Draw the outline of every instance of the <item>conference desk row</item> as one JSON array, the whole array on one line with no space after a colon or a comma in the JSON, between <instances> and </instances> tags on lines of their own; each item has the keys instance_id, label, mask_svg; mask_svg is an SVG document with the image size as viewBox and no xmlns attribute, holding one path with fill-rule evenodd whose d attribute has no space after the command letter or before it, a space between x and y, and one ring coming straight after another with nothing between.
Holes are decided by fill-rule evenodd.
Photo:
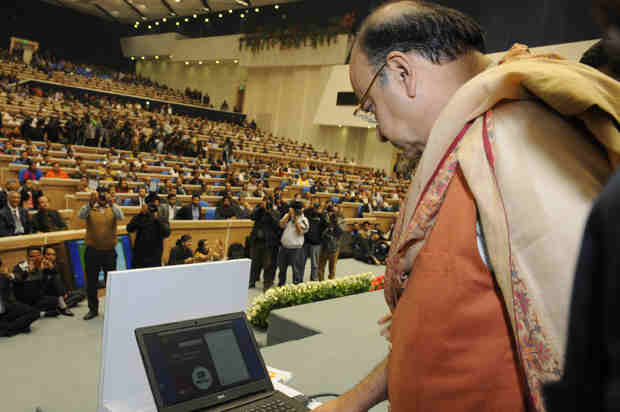
<instances>
[{"instance_id":1,"label":"conference desk row","mask_svg":"<svg viewBox=\"0 0 620 412\"><path fill-rule=\"evenodd\" d=\"M27 256L26 252L28 247L38 247L51 246L56 250L59 269L67 286L73 285L73 276L67 251L65 246L65 242L85 239L86 229L71 230L7 237L0 237L0 257L4 266L10 271L17 264L25 260ZM250 220L210 220L190 221L174 220L170 222L171 234L164 242L163 261L167 262L170 250L181 236L188 234L192 236L194 250L197 244L200 239L207 239L210 247L215 246L217 240L222 240L226 254L229 246L234 243L245 244L245 239L250 235L254 222ZM365 222L375 223L376 219L372 217L346 219L347 225ZM123 208L127 219L139 212L139 208ZM118 226L117 235L123 235L127 234L125 223Z\"/></svg>"}]
</instances>

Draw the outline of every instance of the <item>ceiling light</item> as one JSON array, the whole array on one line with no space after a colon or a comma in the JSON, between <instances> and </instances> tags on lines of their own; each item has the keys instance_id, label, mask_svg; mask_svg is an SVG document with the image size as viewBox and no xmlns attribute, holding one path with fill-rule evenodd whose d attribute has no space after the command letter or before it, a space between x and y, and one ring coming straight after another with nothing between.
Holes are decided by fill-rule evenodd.
<instances>
[{"instance_id":1,"label":"ceiling light","mask_svg":"<svg viewBox=\"0 0 620 412\"><path fill-rule=\"evenodd\" d=\"M152 26L150 25L148 25L148 29L152 29Z\"/></svg>"},{"instance_id":2,"label":"ceiling light","mask_svg":"<svg viewBox=\"0 0 620 412\"><path fill-rule=\"evenodd\" d=\"M146 58L143 56L141 56L141 59L144 60Z\"/></svg>"},{"instance_id":3,"label":"ceiling light","mask_svg":"<svg viewBox=\"0 0 620 412\"><path fill-rule=\"evenodd\" d=\"M198 17L197 14L193 14L193 18L197 18Z\"/></svg>"},{"instance_id":4,"label":"ceiling light","mask_svg":"<svg viewBox=\"0 0 620 412\"><path fill-rule=\"evenodd\" d=\"M176 3L180 3L182 1L180 0L175 0Z\"/></svg>"},{"instance_id":5,"label":"ceiling light","mask_svg":"<svg viewBox=\"0 0 620 412\"><path fill-rule=\"evenodd\" d=\"M176 23L176 26L180 26L180 22L178 20Z\"/></svg>"},{"instance_id":6,"label":"ceiling light","mask_svg":"<svg viewBox=\"0 0 620 412\"><path fill-rule=\"evenodd\" d=\"M223 18L223 14L221 13L219 13L218 16L219 18Z\"/></svg>"},{"instance_id":7,"label":"ceiling light","mask_svg":"<svg viewBox=\"0 0 620 412\"><path fill-rule=\"evenodd\" d=\"M136 21L135 25L137 26L141 23L139 21Z\"/></svg>"},{"instance_id":8,"label":"ceiling light","mask_svg":"<svg viewBox=\"0 0 620 412\"><path fill-rule=\"evenodd\" d=\"M341 123L340 125L338 125L339 128L343 128L342 127Z\"/></svg>"},{"instance_id":9,"label":"ceiling light","mask_svg":"<svg viewBox=\"0 0 620 412\"><path fill-rule=\"evenodd\" d=\"M141 18L144 22L145 20L146 22L147 18L146 16L142 16Z\"/></svg>"},{"instance_id":10,"label":"ceiling light","mask_svg":"<svg viewBox=\"0 0 620 412\"><path fill-rule=\"evenodd\" d=\"M240 5L245 7L249 7L249 2L245 0L235 0L236 3Z\"/></svg>"},{"instance_id":11,"label":"ceiling light","mask_svg":"<svg viewBox=\"0 0 620 412\"><path fill-rule=\"evenodd\" d=\"M183 20L186 22L190 21L189 20L187 17Z\"/></svg>"},{"instance_id":12,"label":"ceiling light","mask_svg":"<svg viewBox=\"0 0 620 412\"><path fill-rule=\"evenodd\" d=\"M207 12L211 11L210 10L208 7L203 7L202 9Z\"/></svg>"},{"instance_id":13,"label":"ceiling light","mask_svg":"<svg viewBox=\"0 0 620 412\"><path fill-rule=\"evenodd\" d=\"M188 65L189 65L189 61L186 61L185 64Z\"/></svg>"},{"instance_id":14,"label":"ceiling light","mask_svg":"<svg viewBox=\"0 0 620 412\"><path fill-rule=\"evenodd\" d=\"M155 24L157 26L160 24L159 21L156 21Z\"/></svg>"},{"instance_id":15,"label":"ceiling light","mask_svg":"<svg viewBox=\"0 0 620 412\"><path fill-rule=\"evenodd\" d=\"M257 13L260 11L259 8L255 8L254 11Z\"/></svg>"},{"instance_id":16,"label":"ceiling light","mask_svg":"<svg viewBox=\"0 0 620 412\"><path fill-rule=\"evenodd\" d=\"M242 20L245 16L244 12L243 14L242 12L240 16L241 18Z\"/></svg>"},{"instance_id":17,"label":"ceiling light","mask_svg":"<svg viewBox=\"0 0 620 412\"><path fill-rule=\"evenodd\" d=\"M218 60L216 60L216 64L220 64L220 61Z\"/></svg>"},{"instance_id":18,"label":"ceiling light","mask_svg":"<svg viewBox=\"0 0 620 412\"><path fill-rule=\"evenodd\" d=\"M277 4L275 5L274 6L274 7L276 10L279 9L279 5Z\"/></svg>"},{"instance_id":19,"label":"ceiling light","mask_svg":"<svg viewBox=\"0 0 620 412\"><path fill-rule=\"evenodd\" d=\"M201 61L199 61L199 64L202 65L204 63Z\"/></svg>"},{"instance_id":20,"label":"ceiling light","mask_svg":"<svg viewBox=\"0 0 620 412\"><path fill-rule=\"evenodd\" d=\"M159 56L156 55L155 58L157 61L159 58Z\"/></svg>"},{"instance_id":21,"label":"ceiling light","mask_svg":"<svg viewBox=\"0 0 620 412\"><path fill-rule=\"evenodd\" d=\"M162 23L163 21L165 23L167 20L166 16L165 18L164 16L162 19Z\"/></svg>"},{"instance_id":22,"label":"ceiling light","mask_svg":"<svg viewBox=\"0 0 620 412\"><path fill-rule=\"evenodd\" d=\"M234 10L230 9L228 10L229 14L232 14L234 12L232 11Z\"/></svg>"},{"instance_id":23,"label":"ceiling light","mask_svg":"<svg viewBox=\"0 0 620 412\"><path fill-rule=\"evenodd\" d=\"M130 58L132 61L136 59L135 58L134 56L130 56L132 57Z\"/></svg>"},{"instance_id":24,"label":"ceiling light","mask_svg":"<svg viewBox=\"0 0 620 412\"><path fill-rule=\"evenodd\" d=\"M204 21L208 23L209 22L209 18L205 18L205 20Z\"/></svg>"}]
</instances>

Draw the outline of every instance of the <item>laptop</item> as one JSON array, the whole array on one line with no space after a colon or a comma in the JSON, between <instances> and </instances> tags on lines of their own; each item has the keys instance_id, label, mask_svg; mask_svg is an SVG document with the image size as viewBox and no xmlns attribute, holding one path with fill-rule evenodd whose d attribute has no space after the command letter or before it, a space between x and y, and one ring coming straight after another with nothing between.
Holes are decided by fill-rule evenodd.
<instances>
[{"instance_id":1,"label":"laptop","mask_svg":"<svg viewBox=\"0 0 620 412\"><path fill-rule=\"evenodd\" d=\"M274 389L263 359L243 312L136 329L135 334L148 379L158 412L194 412L201 411L218 412L223 411L246 412L271 411L276 412L293 412L309 410L304 404Z\"/></svg>"}]
</instances>

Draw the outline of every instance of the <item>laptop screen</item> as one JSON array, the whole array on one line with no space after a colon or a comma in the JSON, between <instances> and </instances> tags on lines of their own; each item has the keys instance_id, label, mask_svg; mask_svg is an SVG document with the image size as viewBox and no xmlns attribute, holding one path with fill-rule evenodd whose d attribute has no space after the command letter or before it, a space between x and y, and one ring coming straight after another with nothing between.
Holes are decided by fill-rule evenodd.
<instances>
[{"instance_id":1,"label":"laptop screen","mask_svg":"<svg viewBox=\"0 0 620 412\"><path fill-rule=\"evenodd\" d=\"M155 397L161 407L165 408L198 399L210 400L209 404L224 402L233 399L237 388L254 387L253 383L264 382L268 377L266 371L244 317L238 317L214 323L197 321L195 326L183 321L178 328L164 328L141 334L142 343L152 374L149 378L154 378L155 382L151 382Z\"/></svg>"}]
</instances>

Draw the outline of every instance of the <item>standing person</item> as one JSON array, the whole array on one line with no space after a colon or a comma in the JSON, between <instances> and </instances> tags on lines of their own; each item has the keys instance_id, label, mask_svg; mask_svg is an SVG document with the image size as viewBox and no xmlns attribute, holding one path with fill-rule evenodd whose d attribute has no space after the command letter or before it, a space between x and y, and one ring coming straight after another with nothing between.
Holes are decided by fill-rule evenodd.
<instances>
[{"instance_id":1,"label":"standing person","mask_svg":"<svg viewBox=\"0 0 620 412\"><path fill-rule=\"evenodd\" d=\"M106 189L101 189L96 193L92 193L89 203L81 208L78 213L78 218L86 220L86 235L85 239L86 247L84 256L88 299L89 312L84 316L84 320L89 320L97 317L99 308L98 293L99 273L103 271L105 281L108 272L116 270L116 253L114 249L117 242L117 226L124 217L121 209L116 204L109 204Z\"/></svg>"},{"instance_id":2,"label":"standing person","mask_svg":"<svg viewBox=\"0 0 620 412\"><path fill-rule=\"evenodd\" d=\"M328 222L326 227L322 234L322 240L319 261L319 281L323 281L324 277L326 264L329 262L329 279L335 278L337 260L339 256L342 236L346 230L345 220L338 205L328 207Z\"/></svg>"},{"instance_id":3,"label":"standing person","mask_svg":"<svg viewBox=\"0 0 620 412\"><path fill-rule=\"evenodd\" d=\"M260 277L261 270L264 270L263 283L263 289L265 292L273 286L275 276L277 261L280 229L279 225L280 219L280 214L276 206L269 199L268 201L262 200L252 213L250 218L255 222L250 236L251 250L251 257L252 261L251 266L249 288L254 288L256 283Z\"/></svg>"},{"instance_id":4,"label":"standing person","mask_svg":"<svg viewBox=\"0 0 620 412\"><path fill-rule=\"evenodd\" d=\"M586 66L556 58L526 54L495 66L486 55L482 28L471 18L455 10L432 3L403 1L386 3L371 14L362 25L351 54L350 74L352 86L361 103L354 113L377 124L378 136L403 149L409 159L424 151L396 223L386 268L385 293L390 312L381 322L392 321L385 333L391 340L391 351L371 374L345 394L315 411L365 411L382 400L389 399L392 411L543 411L542 384L561 377L573 267L584 223L591 204L615 166L616 153L608 148L620 145L617 127L620 84Z\"/></svg>"},{"instance_id":5,"label":"standing person","mask_svg":"<svg viewBox=\"0 0 620 412\"><path fill-rule=\"evenodd\" d=\"M168 220L158 215L158 208L154 203L146 204L145 202L139 214L133 217L127 225L127 232L136 234L134 242L132 267L136 268L157 267L162 265L163 245L163 240L170 235L170 226Z\"/></svg>"},{"instance_id":6,"label":"standing person","mask_svg":"<svg viewBox=\"0 0 620 412\"><path fill-rule=\"evenodd\" d=\"M279 271L279 281L278 286L283 286L286 282L288 265L293 267L293 283L298 284L303 282L304 246L304 235L309 231L309 224L307 219L303 214L303 205L299 202L293 202L287 214L283 216L280 222L280 226L284 231L281 238L281 246L278 257Z\"/></svg>"},{"instance_id":7,"label":"standing person","mask_svg":"<svg viewBox=\"0 0 620 412\"><path fill-rule=\"evenodd\" d=\"M304 247L304 270L305 268L305 263L309 257L311 263L310 280L315 281L319 280L318 274L319 268L319 261L322 239L322 234L327 226L327 221L323 212L323 206L317 202L304 211L304 216L308 219L309 225L309 231L305 234Z\"/></svg>"}]
</instances>

